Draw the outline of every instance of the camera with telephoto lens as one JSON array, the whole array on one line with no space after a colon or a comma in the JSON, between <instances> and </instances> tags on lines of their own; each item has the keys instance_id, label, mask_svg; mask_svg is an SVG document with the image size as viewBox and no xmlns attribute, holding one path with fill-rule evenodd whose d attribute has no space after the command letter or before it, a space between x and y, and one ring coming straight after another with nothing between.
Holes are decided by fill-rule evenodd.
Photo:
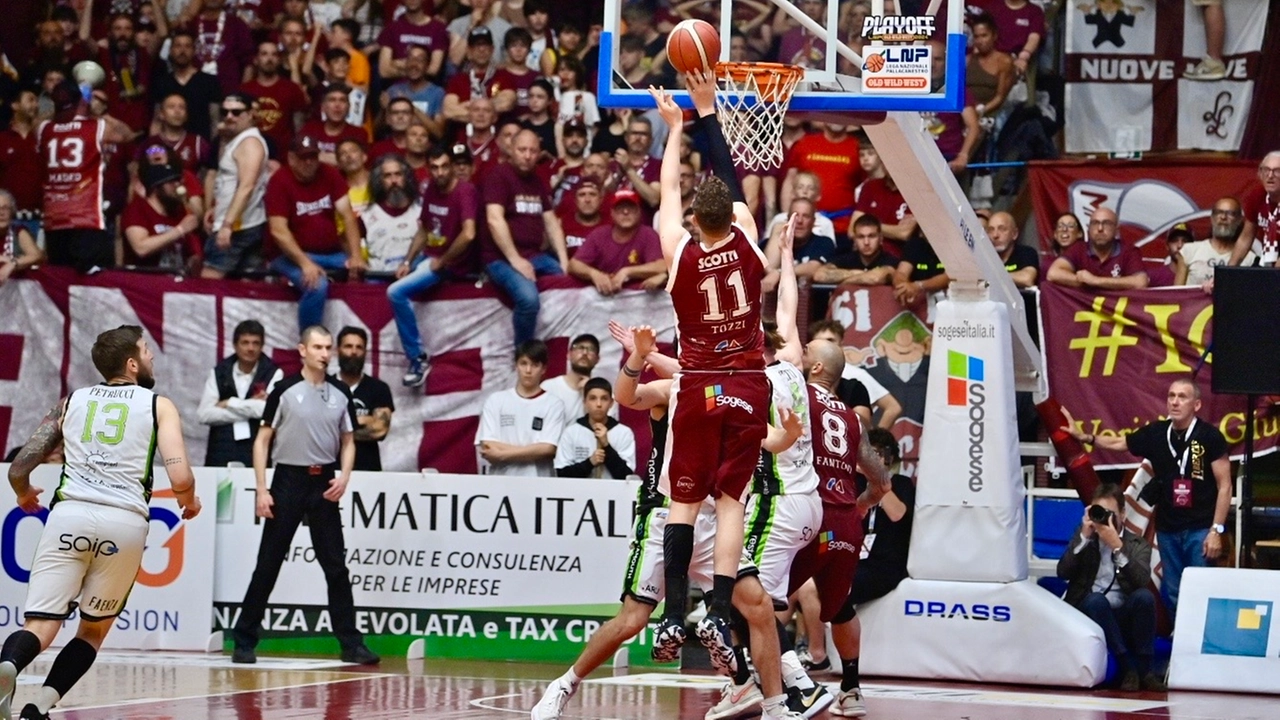
<instances>
[{"instance_id":1,"label":"camera with telephoto lens","mask_svg":"<svg viewBox=\"0 0 1280 720\"><path fill-rule=\"evenodd\" d=\"M1097 504L1092 504L1088 510L1088 516L1091 521L1098 524L1110 524L1113 516L1114 512L1107 508Z\"/></svg>"}]
</instances>

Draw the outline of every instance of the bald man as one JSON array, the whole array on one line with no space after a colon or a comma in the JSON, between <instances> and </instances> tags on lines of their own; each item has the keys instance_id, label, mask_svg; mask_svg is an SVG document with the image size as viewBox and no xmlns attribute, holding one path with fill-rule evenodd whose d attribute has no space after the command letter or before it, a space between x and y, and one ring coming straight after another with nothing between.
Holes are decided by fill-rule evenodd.
<instances>
[{"instance_id":1,"label":"bald man","mask_svg":"<svg viewBox=\"0 0 1280 720\"><path fill-rule=\"evenodd\" d=\"M1124 247L1119 238L1118 217L1113 210L1103 207L1095 210L1088 224L1088 241L1071 245L1049 268L1048 278L1050 282L1069 287L1108 290L1139 289L1147 287L1149 283L1142 258L1136 249Z\"/></svg>"},{"instance_id":2,"label":"bald man","mask_svg":"<svg viewBox=\"0 0 1280 720\"><path fill-rule=\"evenodd\" d=\"M482 177L481 184L484 218L489 232L481 244L481 256L491 281L512 299L514 306L513 321L516 346L534 337L540 304L536 281L538 275L566 273L569 264L564 234L554 209L548 184L534 170L540 151L540 138L528 129L519 131L512 142L511 163L497 164Z\"/></svg>"},{"instance_id":3,"label":"bald man","mask_svg":"<svg viewBox=\"0 0 1280 720\"><path fill-rule=\"evenodd\" d=\"M1013 216L1006 212L995 212L986 222L988 237L1017 288L1030 288L1036 285L1039 272L1039 255L1032 247L1018 244L1019 230Z\"/></svg>"}]
</instances>

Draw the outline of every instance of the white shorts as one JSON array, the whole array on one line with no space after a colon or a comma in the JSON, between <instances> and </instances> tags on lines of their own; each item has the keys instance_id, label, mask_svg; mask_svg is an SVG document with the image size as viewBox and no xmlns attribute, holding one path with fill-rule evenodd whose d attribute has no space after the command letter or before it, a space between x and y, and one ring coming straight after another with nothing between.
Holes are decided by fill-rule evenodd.
<instances>
[{"instance_id":1,"label":"white shorts","mask_svg":"<svg viewBox=\"0 0 1280 720\"><path fill-rule=\"evenodd\" d=\"M780 609L787 607L787 595L791 565L797 553L815 538L821 526L823 514L821 499L815 492L795 495L751 496L746 507L744 556L758 568L761 584Z\"/></svg>"},{"instance_id":2,"label":"white shorts","mask_svg":"<svg viewBox=\"0 0 1280 720\"><path fill-rule=\"evenodd\" d=\"M66 620L79 605L81 617L90 620L113 618L122 612L139 570L149 528L149 521L134 511L91 503L65 500L56 504L49 514L37 548L29 581L25 612L25 618Z\"/></svg>"},{"instance_id":3,"label":"white shorts","mask_svg":"<svg viewBox=\"0 0 1280 720\"><path fill-rule=\"evenodd\" d=\"M665 508L656 508L638 516L624 579L623 598L630 597L640 602L656 606L665 596L664 534L669 510ZM714 504L704 501L694 522L694 547L690 565L689 577L691 584L706 592L712 590L714 574L714 550L716 531ZM755 574L757 569L744 554L739 566L738 577Z\"/></svg>"}]
</instances>

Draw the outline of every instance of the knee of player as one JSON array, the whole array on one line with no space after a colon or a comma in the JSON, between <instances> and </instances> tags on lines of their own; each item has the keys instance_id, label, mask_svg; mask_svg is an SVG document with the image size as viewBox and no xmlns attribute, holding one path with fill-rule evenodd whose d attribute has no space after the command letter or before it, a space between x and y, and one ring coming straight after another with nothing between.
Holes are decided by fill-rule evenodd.
<instances>
[{"instance_id":1,"label":"knee of player","mask_svg":"<svg viewBox=\"0 0 1280 720\"><path fill-rule=\"evenodd\" d=\"M627 637L638 634L646 627L655 607L629 597L624 602L621 610L617 618L622 625Z\"/></svg>"}]
</instances>

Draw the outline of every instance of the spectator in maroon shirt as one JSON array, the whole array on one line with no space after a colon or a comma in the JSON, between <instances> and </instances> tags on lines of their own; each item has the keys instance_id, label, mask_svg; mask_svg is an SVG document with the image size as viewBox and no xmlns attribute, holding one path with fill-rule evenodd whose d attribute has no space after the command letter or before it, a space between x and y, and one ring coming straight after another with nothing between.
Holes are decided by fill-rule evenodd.
<instances>
[{"instance_id":1,"label":"spectator in maroon shirt","mask_svg":"<svg viewBox=\"0 0 1280 720\"><path fill-rule=\"evenodd\" d=\"M148 94L152 75L152 58L146 50L136 45L134 20L130 15L119 14L112 17L106 48L98 49L97 62L106 71L107 77L103 87L107 94L110 114L125 123L136 133L144 133L150 120L151 108Z\"/></svg>"},{"instance_id":2,"label":"spectator in maroon shirt","mask_svg":"<svg viewBox=\"0 0 1280 720\"><path fill-rule=\"evenodd\" d=\"M258 45L258 53L254 61L255 78L243 85L242 91L256 98L254 113L257 127L268 141L271 159L279 161L283 158L293 139L295 133L301 126L308 110L306 95L299 85L280 73L280 51L275 43L263 42Z\"/></svg>"},{"instance_id":3,"label":"spectator in maroon shirt","mask_svg":"<svg viewBox=\"0 0 1280 720\"><path fill-rule=\"evenodd\" d=\"M46 163L37 144L36 131L36 121L39 108L38 99L33 89L20 90L10 104L12 115L9 127L0 133L0 188L8 189L15 196L15 223L31 232L33 236L38 235L40 224L38 215L43 203L43 182Z\"/></svg>"},{"instance_id":4,"label":"spectator in maroon shirt","mask_svg":"<svg viewBox=\"0 0 1280 720\"><path fill-rule=\"evenodd\" d=\"M432 15L435 9L432 0L403 0L404 14L399 18L387 23L377 38L381 47L378 58L378 66L381 77L387 81L406 76L406 60L409 47L417 45L426 48L429 54L426 76L434 78L439 76L444 66L445 55L449 42L446 25Z\"/></svg>"},{"instance_id":5,"label":"spectator in maroon shirt","mask_svg":"<svg viewBox=\"0 0 1280 720\"><path fill-rule=\"evenodd\" d=\"M301 293L298 310L299 327L303 328L322 323L328 287L327 271L348 270L352 280L358 279L364 268L358 222L351 208L347 184L337 169L319 162L319 145L308 135L298 135L292 143L287 165L272 175L265 192L265 203L272 242L266 244L271 270L286 276ZM341 217L345 230L345 246L337 231L337 221Z\"/></svg>"},{"instance_id":6,"label":"spectator in maroon shirt","mask_svg":"<svg viewBox=\"0 0 1280 720\"><path fill-rule=\"evenodd\" d=\"M572 208L574 200L573 191L582 178L587 156L586 151L589 139L587 127L580 122L572 121L563 125L560 132L563 151L557 154L555 146L548 148L544 146L543 151L549 151L554 157L551 166L551 177L549 181L557 208Z\"/></svg>"},{"instance_id":7,"label":"spectator in maroon shirt","mask_svg":"<svg viewBox=\"0 0 1280 720\"><path fill-rule=\"evenodd\" d=\"M485 97L476 97L467 104L469 123L460 129L457 142L464 144L472 157L474 182L478 185L482 185L485 174L494 166L500 163L501 147L498 141L495 124L497 116L491 100Z\"/></svg>"},{"instance_id":8,"label":"spectator in maroon shirt","mask_svg":"<svg viewBox=\"0 0 1280 720\"><path fill-rule=\"evenodd\" d=\"M659 201L659 175L661 162L649 154L652 138L652 125L648 118L633 115L627 125L625 139L625 149L619 149L613 157L620 176L617 188L634 190L641 200L641 207L645 222L651 222Z\"/></svg>"},{"instance_id":9,"label":"spectator in maroon shirt","mask_svg":"<svg viewBox=\"0 0 1280 720\"><path fill-rule=\"evenodd\" d=\"M177 166L145 164L140 173L147 192L146 197L134 196L124 210L121 220L125 241L125 265L162 269L179 273L196 274L202 257L202 242L196 234L200 224L198 215L191 212L180 193L183 183L183 170Z\"/></svg>"},{"instance_id":10,"label":"spectator in maroon shirt","mask_svg":"<svg viewBox=\"0 0 1280 720\"><path fill-rule=\"evenodd\" d=\"M412 242L405 259L395 271L397 280L386 290L404 351L410 365L402 381L405 386L416 387L423 384L430 367L410 299L443 281L468 274L473 270L473 242L477 232L478 193L473 184L457 178L452 156L447 148L435 147L428 153L431 181L424 190L419 229Z\"/></svg>"},{"instance_id":11,"label":"spectator in maroon shirt","mask_svg":"<svg viewBox=\"0 0 1280 720\"><path fill-rule=\"evenodd\" d=\"M415 117L415 109L411 101L407 98L396 98L389 101L386 107L384 121L388 131L386 136L372 145L369 152L370 162L375 161L383 155L393 153L404 154L406 150L406 134Z\"/></svg>"},{"instance_id":12,"label":"spectator in maroon shirt","mask_svg":"<svg viewBox=\"0 0 1280 720\"><path fill-rule=\"evenodd\" d=\"M368 142L368 135L364 128L348 123L346 119L350 111L349 87L335 84L328 87L325 91L321 107L323 121L313 121L304 125L300 133L313 137L321 151L320 161L331 166L337 166L336 150L339 143L348 140L354 140L364 144Z\"/></svg>"},{"instance_id":13,"label":"spectator in maroon shirt","mask_svg":"<svg viewBox=\"0 0 1280 720\"><path fill-rule=\"evenodd\" d=\"M581 247L569 263L569 273L579 279L593 284L601 295L613 295L629 283L642 280L642 287L648 291L663 288L667 274L659 237L653 228L641 222L641 209L638 195L632 190L619 190L613 196L612 225L603 225L592 230Z\"/></svg>"},{"instance_id":14,"label":"spectator in maroon shirt","mask_svg":"<svg viewBox=\"0 0 1280 720\"><path fill-rule=\"evenodd\" d=\"M494 99L495 108L506 119L518 120L529 111L529 90L541 76L528 67L527 60L532 42L532 38L528 30L520 27L515 27L507 31L504 41L505 63L495 71L490 86L490 92Z\"/></svg>"},{"instance_id":15,"label":"spectator in maroon shirt","mask_svg":"<svg viewBox=\"0 0 1280 720\"><path fill-rule=\"evenodd\" d=\"M1037 5L1026 0L989 0L982 6L995 21L997 32L997 51L1008 53L1014 57L1014 64L1019 75L1025 75L1039 48L1045 32L1045 17L1043 9Z\"/></svg>"},{"instance_id":16,"label":"spectator in maroon shirt","mask_svg":"<svg viewBox=\"0 0 1280 720\"><path fill-rule=\"evenodd\" d=\"M562 228L552 208L548 186L535 172L540 142L533 132L524 129L514 138L512 163L495 166L483 181L482 192L488 229L486 241L481 244L482 260L493 283L511 298L515 306L513 320L515 345L534 338L540 304L536 282L537 275L562 274L569 265Z\"/></svg>"},{"instance_id":17,"label":"spectator in maroon shirt","mask_svg":"<svg viewBox=\"0 0 1280 720\"><path fill-rule=\"evenodd\" d=\"M575 201L567 206L557 205L557 215L560 219L566 242L567 256L572 259L576 253L583 245L589 233L604 223L602 211L602 195L600 185L595 179L585 178L580 181L572 195Z\"/></svg>"},{"instance_id":18,"label":"spectator in maroon shirt","mask_svg":"<svg viewBox=\"0 0 1280 720\"><path fill-rule=\"evenodd\" d=\"M233 13L225 10L226 0L203 0L202 9L192 28L197 38L197 63L201 70L217 77L223 93L230 94L247 79L247 71L254 59L254 47L251 30L247 24Z\"/></svg>"},{"instance_id":19,"label":"spectator in maroon shirt","mask_svg":"<svg viewBox=\"0 0 1280 720\"><path fill-rule=\"evenodd\" d=\"M165 97L160 104L156 113L158 132L144 140L143 147L159 144L173 150L179 158L182 169L196 173L212 167L209 144L207 139L187 130L187 105L184 96L175 93Z\"/></svg>"},{"instance_id":20,"label":"spectator in maroon shirt","mask_svg":"<svg viewBox=\"0 0 1280 720\"><path fill-rule=\"evenodd\" d=\"M1050 266L1047 279L1051 282L1069 287L1109 290L1138 289L1147 287L1149 283L1142 258L1136 249L1124 247L1118 238L1118 216L1110 208L1097 208L1088 223L1088 241L1072 244Z\"/></svg>"},{"instance_id":21,"label":"spectator in maroon shirt","mask_svg":"<svg viewBox=\"0 0 1280 720\"><path fill-rule=\"evenodd\" d=\"M466 43L466 63L446 84L443 114L448 121L467 122L467 102L475 98L488 97L488 93L496 68L493 62L494 42L491 32L484 26L478 26L469 32Z\"/></svg>"}]
</instances>

